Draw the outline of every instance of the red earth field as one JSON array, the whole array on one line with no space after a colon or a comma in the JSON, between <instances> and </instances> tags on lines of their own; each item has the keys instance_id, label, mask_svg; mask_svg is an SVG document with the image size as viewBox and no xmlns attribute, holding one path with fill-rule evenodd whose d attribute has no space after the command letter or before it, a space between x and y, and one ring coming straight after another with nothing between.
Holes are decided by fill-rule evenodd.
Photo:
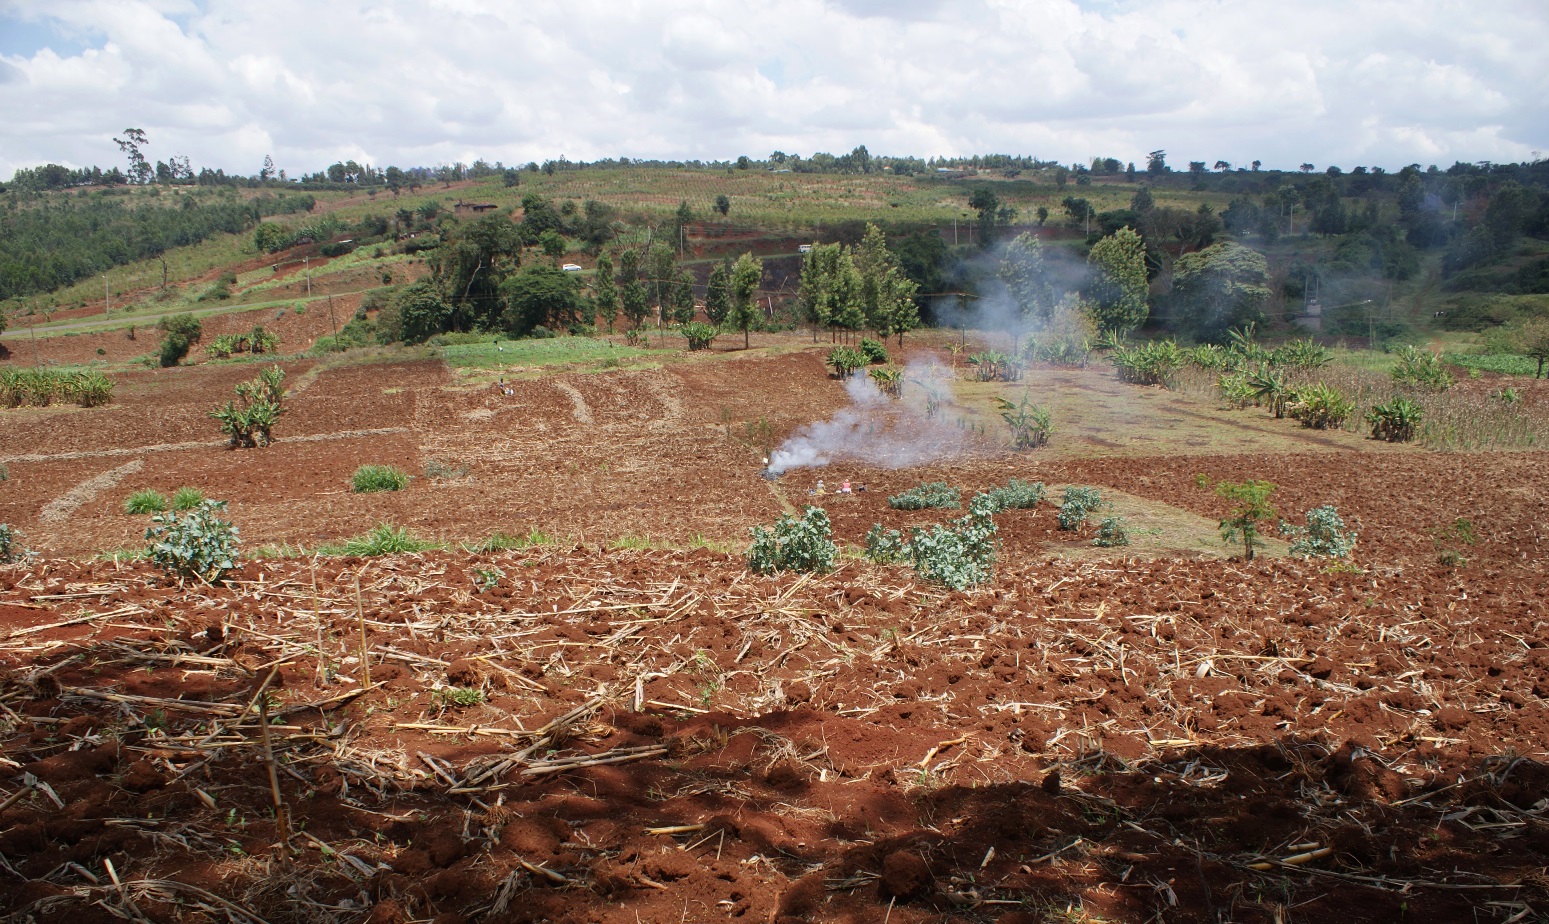
<instances>
[{"instance_id":1,"label":"red earth field","mask_svg":"<svg viewBox=\"0 0 1549 924\"><path fill-rule=\"evenodd\" d=\"M1287 422L1237 416L1212 443L1152 446L1074 437L1056 452L1014 455L975 435L955 455L903 470L854 463L760 479L766 448L847 404L820 358L788 341L750 352L643 367L518 377L514 397L435 362L286 363L292 394L272 448L230 452L206 415L253 366L202 366L122 375L111 406L0 411L0 516L41 553L0 573L0 913L19 920L440 921L1254 922L1533 921L1549 913L1549 651L1544 612L1549 475L1538 452L1450 454L1369 445L1349 433L1302 439ZM1101 488L1164 526L1126 551L1055 529L1052 504L998 515L1003 545L993 583L957 594L848 555L831 575L752 574L740 553L749 528L809 501L824 504L848 549L877 521L895 528L941 521L942 511L891 511L885 496L930 479L982 490L1012 477ZM124 552L142 547L146 519L121 512L129 491L190 485L225 501L249 551L269 546L292 554L249 560L221 587L178 583ZM1361 531L1353 563L1229 557L1231 548L1175 540L1174 531L1210 531L1225 509L1198 476L1271 479L1286 516L1330 502ZM1048 374L1056 386L1121 397L1135 414L1166 421L1219 412L1168 392L1127 388L1099 369ZM375 558L297 554L384 523L453 543L451 550ZM394 464L418 476L433 461L444 471L392 494L354 495L348 477L362 463ZM522 537L537 529L551 541L509 551L465 551L495 531ZM817 477L867 484L864 495L810 498ZM1445 531L1462 518L1475 526L1472 545Z\"/></svg>"}]
</instances>

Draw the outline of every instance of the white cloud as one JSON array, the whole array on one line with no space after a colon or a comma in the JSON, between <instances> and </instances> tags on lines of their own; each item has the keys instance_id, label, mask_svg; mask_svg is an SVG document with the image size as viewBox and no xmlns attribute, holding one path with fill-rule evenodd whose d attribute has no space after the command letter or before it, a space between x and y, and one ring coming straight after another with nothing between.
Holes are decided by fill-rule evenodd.
<instances>
[{"instance_id":1,"label":"white cloud","mask_svg":"<svg viewBox=\"0 0 1549 924\"><path fill-rule=\"evenodd\" d=\"M0 3L0 26L58 44L0 54L0 175L41 162L112 165L120 160L111 138L130 124L147 130L153 159L186 153L196 164L253 174L267 153L294 175L345 158L403 166L483 158L514 163L557 157L730 158L740 154L843 152L863 143L874 153L935 155L1005 151L1076 162L1097 154L1141 162L1147 150L1166 148L1172 162L1402 164L1518 159L1549 146L1549 73L1539 52L1549 44L1549 13L1535 0L1502 0L1485 15L1465 0L1310 0L1297 4L1180 0L801 0L747 5L705 0L529 0L521 5L487 0L337 0L333 2L216 0L12 0Z\"/></svg>"}]
</instances>

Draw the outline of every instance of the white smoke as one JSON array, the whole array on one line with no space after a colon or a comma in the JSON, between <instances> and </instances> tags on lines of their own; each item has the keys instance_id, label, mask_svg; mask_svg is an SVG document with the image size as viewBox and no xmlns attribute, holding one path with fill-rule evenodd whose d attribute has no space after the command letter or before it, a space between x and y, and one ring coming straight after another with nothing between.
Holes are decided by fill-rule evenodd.
<instances>
[{"instance_id":1,"label":"white smoke","mask_svg":"<svg viewBox=\"0 0 1549 924\"><path fill-rule=\"evenodd\" d=\"M885 468L901 468L954 456L962 450L966 435L961 428L944 422L946 407L952 403L949 380L942 369L922 364L912 364L904 371L904 401L893 401L862 373L850 376L845 385L851 404L829 419L805 425L771 454L768 471L776 476L792 469L822 467L841 460ZM938 394L939 407L936 417L928 417L925 412L927 391Z\"/></svg>"}]
</instances>

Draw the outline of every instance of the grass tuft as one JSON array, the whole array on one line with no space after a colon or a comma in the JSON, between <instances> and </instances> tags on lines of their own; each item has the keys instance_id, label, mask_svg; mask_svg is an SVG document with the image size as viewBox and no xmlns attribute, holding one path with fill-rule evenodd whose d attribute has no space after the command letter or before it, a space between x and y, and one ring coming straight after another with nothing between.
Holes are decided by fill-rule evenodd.
<instances>
[{"instance_id":1,"label":"grass tuft","mask_svg":"<svg viewBox=\"0 0 1549 924\"><path fill-rule=\"evenodd\" d=\"M404 490L408 483L408 476L401 470L393 466L368 464L359 467L352 475L352 490L356 493L369 493Z\"/></svg>"},{"instance_id":2,"label":"grass tuft","mask_svg":"<svg viewBox=\"0 0 1549 924\"><path fill-rule=\"evenodd\" d=\"M182 487L175 492L171 499L172 508L177 511L185 511L193 509L199 506L205 501L206 497L200 490L190 487Z\"/></svg>"},{"instance_id":3,"label":"grass tuft","mask_svg":"<svg viewBox=\"0 0 1549 924\"><path fill-rule=\"evenodd\" d=\"M169 505L167 497L155 489L145 489L132 493L125 502L125 511L130 514L137 515L160 513L166 511Z\"/></svg>"}]
</instances>

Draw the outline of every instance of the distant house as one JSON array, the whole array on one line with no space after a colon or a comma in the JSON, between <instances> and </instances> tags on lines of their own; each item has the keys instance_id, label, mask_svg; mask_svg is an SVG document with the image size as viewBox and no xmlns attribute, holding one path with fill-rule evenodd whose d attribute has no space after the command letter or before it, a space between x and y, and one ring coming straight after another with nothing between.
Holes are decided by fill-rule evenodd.
<instances>
[{"instance_id":1,"label":"distant house","mask_svg":"<svg viewBox=\"0 0 1549 924\"><path fill-rule=\"evenodd\" d=\"M493 210L498 208L497 204L491 203L470 203L458 201L454 206L454 212L467 212L480 213Z\"/></svg>"},{"instance_id":2,"label":"distant house","mask_svg":"<svg viewBox=\"0 0 1549 924\"><path fill-rule=\"evenodd\" d=\"M809 253L813 248L813 244L802 244L798 246L798 252L804 254Z\"/></svg>"},{"instance_id":3,"label":"distant house","mask_svg":"<svg viewBox=\"0 0 1549 924\"><path fill-rule=\"evenodd\" d=\"M572 263L566 263L561 267L563 272L579 272L583 269L580 265Z\"/></svg>"}]
</instances>

